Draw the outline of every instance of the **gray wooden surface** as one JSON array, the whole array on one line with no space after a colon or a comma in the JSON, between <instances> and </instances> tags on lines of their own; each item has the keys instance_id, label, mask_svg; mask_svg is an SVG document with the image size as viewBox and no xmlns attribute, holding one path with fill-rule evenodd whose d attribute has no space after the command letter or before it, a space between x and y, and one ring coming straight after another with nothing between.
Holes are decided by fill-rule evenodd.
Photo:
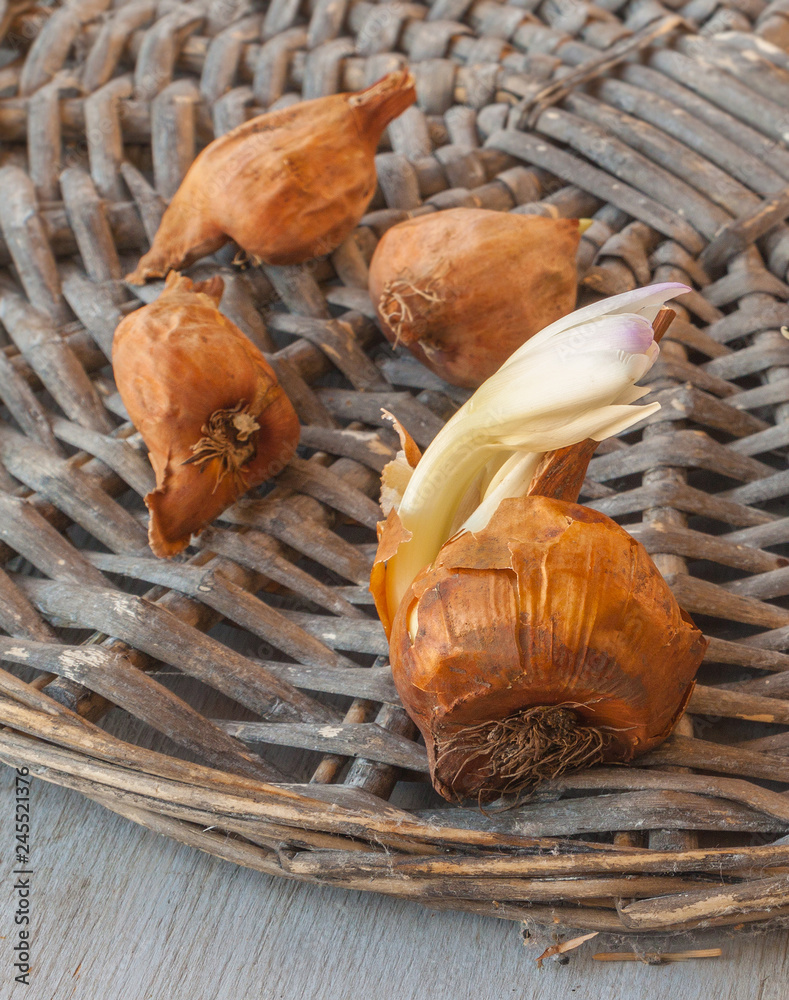
<instances>
[{"instance_id":1,"label":"gray wooden surface","mask_svg":"<svg viewBox=\"0 0 789 1000\"><path fill-rule=\"evenodd\" d=\"M540 971L534 962L545 943L524 946L518 924L447 912L434 913L414 904L362 893L287 882L233 866L153 834L64 789L36 781L32 787L32 974L30 987L13 984L11 948L15 938L11 905L12 771L2 767L0 932L2 957L0 996L14 1000L213 1000L406 1000L429 997L433 1000L474 1000L637 997L730 1000L785 1000L789 992L789 938L788 933L707 935L699 945L722 947L723 957L658 967L635 963L602 964L591 959L595 952L629 948L599 937L572 954L566 967L548 960ZM671 942L671 951L688 945L687 938Z\"/></svg>"}]
</instances>

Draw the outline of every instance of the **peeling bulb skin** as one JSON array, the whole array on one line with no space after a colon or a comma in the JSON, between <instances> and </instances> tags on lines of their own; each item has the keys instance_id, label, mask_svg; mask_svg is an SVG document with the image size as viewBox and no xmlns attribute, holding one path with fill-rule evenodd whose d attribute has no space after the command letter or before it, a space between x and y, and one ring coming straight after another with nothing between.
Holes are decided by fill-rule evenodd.
<instances>
[{"instance_id":1,"label":"peeling bulb skin","mask_svg":"<svg viewBox=\"0 0 789 1000\"><path fill-rule=\"evenodd\" d=\"M190 540L243 493L280 472L293 455L299 438L299 419L266 359L239 329L216 309L222 286L214 278L205 291L174 271L168 278L165 289L156 301L128 315L117 328L113 348L113 368L118 389L127 411L146 444L156 477L156 488L144 498L150 512L149 541L154 554L169 558L187 547Z\"/></svg>"},{"instance_id":2,"label":"peeling bulb skin","mask_svg":"<svg viewBox=\"0 0 789 1000\"><path fill-rule=\"evenodd\" d=\"M389 229L378 244L370 266L369 290L384 334L394 345L402 344L430 370L454 385L475 388L497 371L506 359L535 333L574 310L577 287L576 254L580 238L579 220L545 218L471 208L457 208L409 219Z\"/></svg>"},{"instance_id":3,"label":"peeling bulb skin","mask_svg":"<svg viewBox=\"0 0 789 1000\"><path fill-rule=\"evenodd\" d=\"M151 248L126 280L137 284L166 275L171 269L184 268L233 239L252 260L273 265L297 264L335 250L358 223L376 189L375 152L384 128L416 99L413 78L407 70L397 70L360 93L331 95L253 118L210 144L195 160L165 212Z\"/></svg>"},{"instance_id":4,"label":"peeling bulb skin","mask_svg":"<svg viewBox=\"0 0 789 1000\"><path fill-rule=\"evenodd\" d=\"M708 642L680 608L645 549L607 516L563 500L534 496L503 500L487 527L478 533L465 532L446 543L432 566L418 575L394 617L389 640L393 677L404 706L424 736L434 785L449 800L470 798L482 801L521 791L570 769L604 761L627 761L659 744L670 732L686 706ZM416 612L418 625L413 641L408 626Z\"/></svg>"}]
</instances>

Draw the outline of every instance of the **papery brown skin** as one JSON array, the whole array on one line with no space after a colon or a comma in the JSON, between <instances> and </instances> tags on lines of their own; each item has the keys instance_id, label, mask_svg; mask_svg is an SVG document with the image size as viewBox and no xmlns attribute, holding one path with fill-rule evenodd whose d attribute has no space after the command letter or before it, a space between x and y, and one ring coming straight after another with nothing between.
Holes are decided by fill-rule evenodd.
<instances>
[{"instance_id":1,"label":"papery brown skin","mask_svg":"<svg viewBox=\"0 0 789 1000\"><path fill-rule=\"evenodd\" d=\"M436 744L473 723L505 718L528 706L572 705L581 722L608 731L610 739L603 760L626 761L653 748L667 737L687 704L708 642L679 606L643 546L605 515L563 500L534 496L504 500L484 531L456 536L443 546L435 563L418 576L395 614L389 639L393 679L405 708L425 737L433 784L450 801L470 797L493 798L484 755L466 764L462 755L449 754L437 763ZM393 512L381 542L395 541L399 519ZM416 605L418 628L413 643L408 630L409 615Z\"/></svg>"},{"instance_id":2,"label":"papery brown skin","mask_svg":"<svg viewBox=\"0 0 789 1000\"><path fill-rule=\"evenodd\" d=\"M184 267L217 250L232 238L254 261L277 265L297 264L336 249L359 222L376 189L375 151L385 126L416 100L413 78L407 70L397 70L363 91L320 98L256 117L212 142L195 160L165 212L151 248L126 280L140 284L149 278L165 276L171 269Z\"/></svg>"},{"instance_id":3,"label":"papery brown skin","mask_svg":"<svg viewBox=\"0 0 789 1000\"><path fill-rule=\"evenodd\" d=\"M383 333L393 343L402 343L433 372L454 385L475 388L496 372L511 354L537 332L575 309L577 288L576 253L580 239L579 220L555 219L470 208L456 208L408 220L388 229L378 244L370 265L369 289Z\"/></svg>"},{"instance_id":4,"label":"papery brown skin","mask_svg":"<svg viewBox=\"0 0 789 1000\"><path fill-rule=\"evenodd\" d=\"M127 316L116 329L113 347L113 367L118 390L131 419L145 441L156 477L156 489L144 498L150 512L149 539L153 552L159 557L171 557L186 548L193 534L197 534L244 492L281 471L293 455L299 439L299 419L263 355L234 324L217 310L222 280L199 291L188 278L172 273L160 298ZM225 469L218 457L195 462L195 446L205 435L206 422L218 411L230 410L242 403L259 427L249 438L252 453L235 475Z\"/></svg>"}]
</instances>

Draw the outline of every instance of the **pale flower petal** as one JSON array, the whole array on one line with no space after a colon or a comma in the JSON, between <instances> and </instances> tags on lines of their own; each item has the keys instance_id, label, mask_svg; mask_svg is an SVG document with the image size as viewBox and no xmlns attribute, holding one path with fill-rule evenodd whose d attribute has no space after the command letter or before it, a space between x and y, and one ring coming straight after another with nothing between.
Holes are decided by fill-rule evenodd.
<instances>
[{"instance_id":1,"label":"pale flower petal","mask_svg":"<svg viewBox=\"0 0 789 1000\"><path fill-rule=\"evenodd\" d=\"M626 292L591 304L563 317L538 333L517 350L505 364L509 364L515 357L527 350L532 351L561 332L588 322L602 316L611 316L623 313L632 313L641 315L651 323L664 303L670 299L691 291L688 286L678 282L664 282Z\"/></svg>"},{"instance_id":2,"label":"pale flower petal","mask_svg":"<svg viewBox=\"0 0 789 1000\"><path fill-rule=\"evenodd\" d=\"M571 327L548 342L548 346L553 349L558 357L566 357L577 354L614 350L623 351L630 354L645 354L653 340L653 330L650 322L640 315L632 313L626 313L613 316L599 317L586 323Z\"/></svg>"}]
</instances>

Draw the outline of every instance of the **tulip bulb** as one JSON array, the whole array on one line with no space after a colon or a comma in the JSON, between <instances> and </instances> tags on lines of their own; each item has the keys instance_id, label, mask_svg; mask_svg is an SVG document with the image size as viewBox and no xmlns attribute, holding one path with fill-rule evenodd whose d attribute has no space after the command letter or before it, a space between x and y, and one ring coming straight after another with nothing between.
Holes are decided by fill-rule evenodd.
<instances>
[{"instance_id":1,"label":"tulip bulb","mask_svg":"<svg viewBox=\"0 0 789 1000\"><path fill-rule=\"evenodd\" d=\"M165 212L151 248L127 280L141 285L148 278L165 276L170 269L186 267L203 256L215 252L232 238L254 261L277 265L297 264L336 249L359 222L376 189L375 150L385 127L416 100L413 76L406 70L397 70L361 92L340 94L312 100L254 118L210 143L194 161Z\"/></svg>"},{"instance_id":2,"label":"tulip bulb","mask_svg":"<svg viewBox=\"0 0 789 1000\"><path fill-rule=\"evenodd\" d=\"M446 424L422 457L401 427L403 450L383 474L387 521L381 525L371 587L389 639L394 681L404 705L425 738L434 786L448 799L486 799L529 788L542 779L605 760L627 761L665 739L687 703L707 642L681 609L643 547L611 520L574 502L595 442L629 427L659 407L631 405L648 390L635 386L658 356L651 323L665 300L688 289L669 282L617 296L563 318L524 344Z\"/></svg>"},{"instance_id":3,"label":"tulip bulb","mask_svg":"<svg viewBox=\"0 0 789 1000\"><path fill-rule=\"evenodd\" d=\"M453 385L475 388L492 375L513 352L537 332L574 309L578 282L576 256L581 230L578 220L545 218L471 208L456 208L410 219L387 230L378 245L370 264L369 287L382 331L390 342L406 346L421 363Z\"/></svg>"},{"instance_id":4,"label":"tulip bulb","mask_svg":"<svg viewBox=\"0 0 789 1000\"><path fill-rule=\"evenodd\" d=\"M159 299L129 314L117 327L113 347L113 365L117 388L130 417L145 442L156 477L156 488L144 498L150 512L149 541L155 555L168 558L186 548L192 535L198 533L243 493L279 472L293 456L300 435L297 415L262 353L217 308L222 292L221 278L195 287L190 279L172 272Z\"/></svg>"},{"instance_id":5,"label":"tulip bulb","mask_svg":"<svg viewBox=\"0 0 789 1000\"><path fill-rule=\"evenodd\" d=\"M682 612L645 549L612 520L575 503L537 496L504 499L484 529L457 535L443 546L436 561L417 576L394 618L390 648L395 683L405 707L425 736L434 784L447 798L487 798L516 791L566 770L603 761L625 761L654 747L669 734L689 699L707 642ZM419 624L412 640L408 621L415 612Z\"/></svg>"}]
</instances>

